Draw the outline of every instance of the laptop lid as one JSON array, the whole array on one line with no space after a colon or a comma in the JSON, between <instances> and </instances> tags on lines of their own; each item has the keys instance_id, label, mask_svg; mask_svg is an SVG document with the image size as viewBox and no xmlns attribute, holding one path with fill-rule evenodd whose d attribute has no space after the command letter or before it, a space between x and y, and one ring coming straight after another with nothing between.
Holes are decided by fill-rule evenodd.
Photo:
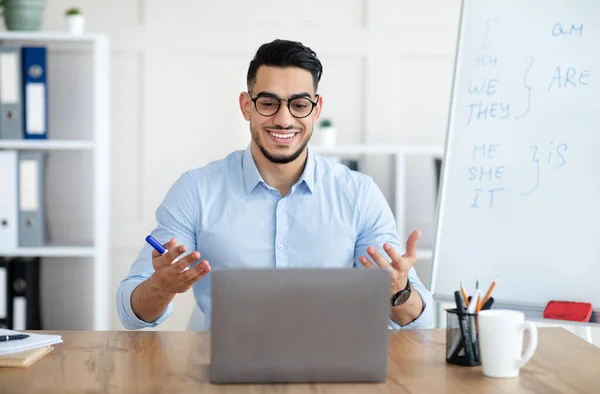
<instances>
[{"instance_id":1,"label":"laptop lid","mask_svg":"<svg viewBox=\"0 0 600 394\"><path fill-rule=\"evenodd\" d=\"M213 383L307 382L381 382L387 378L387 359L389 346L390 272L380 269L332 268L290 268L286 269L236 269L216 270L212 272L211 377Z\"/></svg>"}]
</instances>

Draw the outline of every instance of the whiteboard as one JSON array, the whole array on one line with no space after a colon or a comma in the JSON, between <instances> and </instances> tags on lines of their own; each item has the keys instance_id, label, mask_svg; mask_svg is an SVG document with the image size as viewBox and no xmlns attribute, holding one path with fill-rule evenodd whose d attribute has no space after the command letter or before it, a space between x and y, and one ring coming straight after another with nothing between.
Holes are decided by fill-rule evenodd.
<instances>
[{"instance_id":1,"label":"whiteboard","mask_svg":"<svg viewBox=\"0 0 600 394\"><path fill-rule=\"evenodd\" d=\"M477 279L484 292L499 273L500 278L493 294L496 302L544 308L549 300L559 300L591 302L595 310L600 306L600 1L465 0L463 4L437 216L431 287L435 299L451 300L461 281L471 295Z\"/></svg>"}]
</instances>

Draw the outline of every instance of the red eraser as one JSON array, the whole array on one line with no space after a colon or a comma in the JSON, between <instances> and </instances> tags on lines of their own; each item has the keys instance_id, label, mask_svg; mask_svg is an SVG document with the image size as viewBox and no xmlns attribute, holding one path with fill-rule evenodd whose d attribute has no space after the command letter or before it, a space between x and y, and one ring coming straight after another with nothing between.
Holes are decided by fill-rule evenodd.
<instances>
[{"instance_id":1,"label":"red eraser","mask_svg":"<svg viewBox=\"0 0 600 394\"><path fill-rule=\"evenodd\" d=\"M582 322L589 322L593 309L591 303L563 301L557 301L553 300L548 303L543 313L544 318L550 319L563 320Z\"/></svg>"}]
</instances>

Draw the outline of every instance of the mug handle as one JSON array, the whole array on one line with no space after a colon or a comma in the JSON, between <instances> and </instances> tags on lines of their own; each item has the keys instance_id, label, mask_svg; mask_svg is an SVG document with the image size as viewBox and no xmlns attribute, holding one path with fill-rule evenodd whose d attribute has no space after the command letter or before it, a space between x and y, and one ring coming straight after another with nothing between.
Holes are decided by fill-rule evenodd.
<instances>
[{"instance_id":1,"label":"mug handle","mask_svg":"<svg viewBox=\"0 0 600 394\"><path fill-rule=\"evenodd\" d=\"M525 331L529 331L529 335L530 339L527 348L521 358L517 362L517 368L519 369L529 361L532 357L537 347L538 341L538 333L536 325L532 322L523 322L519 327L519 329Z\"/></svg>"}]
</instances>

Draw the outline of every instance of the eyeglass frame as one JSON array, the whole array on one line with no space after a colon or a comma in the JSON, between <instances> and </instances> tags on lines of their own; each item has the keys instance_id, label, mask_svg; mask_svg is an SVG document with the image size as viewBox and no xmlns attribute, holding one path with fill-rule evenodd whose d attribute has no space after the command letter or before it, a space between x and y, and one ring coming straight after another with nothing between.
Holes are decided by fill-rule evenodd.
<instances>
[{"instance_id":1,"label":"eyeglass frame","mask_svg":"<svg viewBox=\"0 0 600 394\"><path fill-rule=\"evenodd\" d=\"M290 99L283 99L275 95L268 93L259 93L254 99L248 90L248 95L251 100L254 104L256 110L261 116L270 117L276 115L280 109L282 101L287 101L287 107L290 114L295 118L299 119L303 119L311 115L315 108L318 104L319 96L318 94L315 95L316 99L314 102L309 98L305 96L297 96ZM299 97L308 101L313 105L310 111L307 115L300 117L294 115L291 110L290 105L291 100L298 99ZM264 97L271 98L277 100L278 104L278 107L273 114L269 115L264 115L258 110L256 102L258 99Z\"/></svg>"}]
</instances>

